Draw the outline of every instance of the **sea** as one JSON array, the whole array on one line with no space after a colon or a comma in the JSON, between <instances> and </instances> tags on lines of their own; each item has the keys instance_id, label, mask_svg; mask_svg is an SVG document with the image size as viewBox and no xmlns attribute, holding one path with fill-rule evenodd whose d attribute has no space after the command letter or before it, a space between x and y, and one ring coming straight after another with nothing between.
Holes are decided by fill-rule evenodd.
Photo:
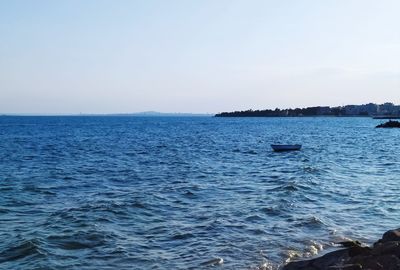
<instances>
[{"instance_id":1,"label":"sea","mask_svg":"<svg viewBox=\"0 0 400 270\"><path fill-rule=\"evenodd\" d=\"M376 125L384 121L363 117L237 118L192 117L69 116L1 116L0 121L0 269L203 269L277 269L291 260L313 257L338 248L336 243L352 239L369 245L378 239L386 230L398 228L400 217L400 129L375 129ZM302 144L301 151L277 153L272 151L270 145L275 143Z\"/></svg>"}]
</instances>

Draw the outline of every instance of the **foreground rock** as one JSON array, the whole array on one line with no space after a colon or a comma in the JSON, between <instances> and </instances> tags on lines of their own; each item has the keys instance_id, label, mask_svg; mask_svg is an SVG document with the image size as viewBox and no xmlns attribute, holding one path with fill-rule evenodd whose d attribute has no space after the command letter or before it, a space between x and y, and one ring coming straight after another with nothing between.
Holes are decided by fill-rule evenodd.
<instances>
[{"instance_id":1,"label":"foreground rock","mask_svg":"<svg viewBox=\"0 0 400 270\"><path fill-rule=\"evenodd\" d=\"M282 270L356 270L360 269L377 270L400 270L400 227L399 229L386 232L381 239L374 243L372 247L362 246L358 241L341 243L341 244L347 248L332 252L318 258L302 261L292 262L284 266Z\"/></svg>"},{"instance_id":2,"label":"foreground rock","mask_svg":"<svg viewBox=\"0 0 400 270\"><path fill-rule=\"evenodd\" d=\"M398 121L394 121L390 120L387 122L376 126L376 128L400 128L400 122Z\"/></svg>"}]
</instances>

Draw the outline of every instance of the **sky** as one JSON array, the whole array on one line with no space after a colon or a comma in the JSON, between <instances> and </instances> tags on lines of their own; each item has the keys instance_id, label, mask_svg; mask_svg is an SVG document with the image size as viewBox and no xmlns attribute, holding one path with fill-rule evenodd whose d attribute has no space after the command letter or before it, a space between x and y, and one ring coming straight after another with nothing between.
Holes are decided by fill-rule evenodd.
<instances>
[{"instance_id":1,"label":"sky","mask_svg":"<svg viewBox=\"0 0 400 270\"><path fill-rule=\"evenodd\" d=\"M92 0L44 1L0 0L0 113L48 114L103 113L126 113L148 111L206 113L250 109L290 108L323 105L333 106L351 104L394 102L400 105L400 1L396 0L239 0L125 0Z\"/></svg>"}]
</instances>

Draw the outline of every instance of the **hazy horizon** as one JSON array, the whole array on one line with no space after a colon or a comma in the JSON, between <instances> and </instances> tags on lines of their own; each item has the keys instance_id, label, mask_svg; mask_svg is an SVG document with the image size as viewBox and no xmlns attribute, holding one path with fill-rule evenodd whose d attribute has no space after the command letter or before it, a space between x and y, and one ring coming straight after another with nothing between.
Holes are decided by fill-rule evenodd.
<instances>
[{"instance_id":1,"label":"hazy horizon","mask_svg":"<svg viewBox=\"0 0 400 270\"><path fill-rule=\"evenodd\" d=\"M332 1L235 1L111 1L4 1L0 3L0 114L107 114L155 111L170 113L214 113L237 110L283 108L393 102L400 104L400 34L398 30L400 2L392 0L376 1L366 0Z\"/></svg>"},{"instance_id":2,"label":"hazy horizon","mask_svg":"<svg viewBox=\"0 0 400 270\"><path fill-rule=\"evenodd\" d=\"M151 116L160 114L161 115L188 115L199 116L203 115L206 116L218 114L224 111L215 112L193 113L194 112L160 111L156 111L152 110L150 111L126 112L120 113L122 112L98 113L89 113L91 112L83 113L80 112L76 113L16 113L1 113L0 111L0 116L81 116L79 115L88 116L103 116L101 115L108 116L120 115L122 116L126 115L139 116ZM324 107L325 105L314 105L316 106L298 107L281 107L259 108L248 108L240 110L235 109L227 112L239 111L254 110L270 110L279 109L283 110L288 109L295 109L297 108L304 109L308 107L317 107L319 106ZM357 105L355 106L364 105L370 103L374 103L378 105L384 104L382 103L368 102L363 104L344 104L331 106L327 105L326 106L333 108L334 107L342 107L348 105ZM400 106L400 104L393 103L395 104L393 105ZM383 103L389 102L389 103L392 101L387 101Z\"/></svg>"}]
</instances>

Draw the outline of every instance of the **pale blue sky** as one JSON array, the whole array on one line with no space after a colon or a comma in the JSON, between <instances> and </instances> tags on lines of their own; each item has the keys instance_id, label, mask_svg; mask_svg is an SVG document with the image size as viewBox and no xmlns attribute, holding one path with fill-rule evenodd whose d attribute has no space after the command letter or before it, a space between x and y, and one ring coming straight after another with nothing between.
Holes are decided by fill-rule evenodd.
<instances>
[{"instance_id":1,"label":"pale blue sky","mask_svg":"<svg viewBox=\"0 0 400 270\"><path fill-rule=\"evenodd\" d=\"M391 101L400 104L400 0L274 0L230 0L130 1L110 0L42 1L0 0L0 113L48 113L52 114L79 113L122 113L146 111L211 113L252 108L299 107L318 105L336 105Z\"/></svg>"}]
</instances>

